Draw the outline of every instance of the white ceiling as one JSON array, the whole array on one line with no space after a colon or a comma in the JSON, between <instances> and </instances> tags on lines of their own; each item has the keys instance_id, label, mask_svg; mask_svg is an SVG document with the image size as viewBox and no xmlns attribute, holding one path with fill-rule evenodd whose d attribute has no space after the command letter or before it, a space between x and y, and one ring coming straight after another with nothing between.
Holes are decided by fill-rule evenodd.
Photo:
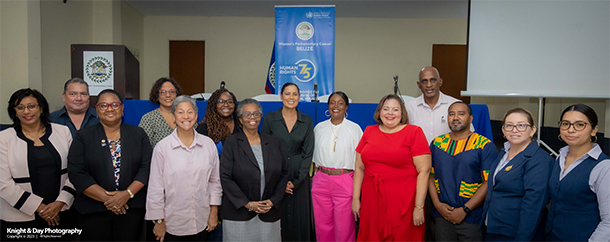
<instances>
[{"instance_id":1,"label":"white ceiling","mask_svg":"<svg viewBox=\"0 0 610 242\"><path fill-rule=\"evenodd\" d=\"M179 1L157 0L123 0L144 16L205 16L216 17L220 16L263 17L274 17L274 5L336 5L336 17L377 18L466 18L468 14L468 0L418 0L406 1L370 0L366 1L362 0L350 1L345 0L331 1L311 1L289 0L278 1L258 0L197 0Z\"/></svg>"}]
</instances>

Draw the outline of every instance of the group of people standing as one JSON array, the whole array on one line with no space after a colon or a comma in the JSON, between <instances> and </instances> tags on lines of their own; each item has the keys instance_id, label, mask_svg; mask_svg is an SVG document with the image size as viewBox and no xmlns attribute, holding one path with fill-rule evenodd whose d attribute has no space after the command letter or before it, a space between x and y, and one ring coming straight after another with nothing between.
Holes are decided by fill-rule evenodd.
<instances>
[{"instance_id":1,"label":"group of people standing","mask_svg":"<svg viewBox=\"0 0 610 242\"><path fill-rule=\"evenodd\" d=\"M597 115L590 107L579 103L566 108L559 119L560 137L567 145L555 160L537 145L533 137L537 129L532 114L521 107L509 110L502 121L502 131L507 141L500 153L489 139L476 133L472 125L472 111L468 105L439 91L443 81L434 66L420 70L417 84L423 95L406 104L396 94L382 97L374 114L375 124L364 129L348 119L349 97L342 91L333 92L329 97L327 115L329 119L314 126L312 118L297 109L301 92L296 84L288 83L281 87L282 108L264 115L259 101L248 98L238 102L234 94L223 88L216 90L208 100L204 118L198 123L198 108L194 100L182 94L180 86L174 79L162 78L156 81L150 93L150 101L160 107L143 116L138 127L122 123L123 105L121 95L110 89L100 92L94 109L89 107L88 83L76 78L71 79L64 85L64 108L52 113L43 94L29 88L18 90L10 97L8 111L14 125L0 133L0 217L2 225L2 240L19 239L6 228L81 228L80 239L86 241L139 241L144 226L147 240L172 241L386 241L483 241L603 241L610 237L610 180L610 160L596 143ZM67 240L71 238L60 234L46 239Z\"/></svg>"}]
</instances>

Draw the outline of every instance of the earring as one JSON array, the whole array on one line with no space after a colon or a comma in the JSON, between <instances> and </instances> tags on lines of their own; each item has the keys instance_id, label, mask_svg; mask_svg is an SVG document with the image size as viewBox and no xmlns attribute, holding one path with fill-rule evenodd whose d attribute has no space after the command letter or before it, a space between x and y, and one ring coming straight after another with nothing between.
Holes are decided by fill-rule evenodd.
<instances>
[{"instance_id":1,"label":"earring","mask_svg":"<svg viewBox=\"0 0 610 242\"><path fill-rule=\"evenodd\" d=\"M595 138L593 142L592 140L593 143L597 143L597 136L591 136Z\"/></svg>"},{"instance_id":2,"label":"earring","mask_svg":"<svg viewBox=\"0 0 610 242\"><path fill-rule=\"evenodd\" d=\"M559 133L558 138L560 141L563 141L560 134Z\"/></svg>"},{"instance_id":3,"label":"earring","mask_svg":"<svg viewBox=\"0 0 610 242\"><path fill-rule=\"evenodd\" d=\"M347 120L348 115L348 114L349 113L345 112L344 116Z\"/></svg>"},{"instance_id":4,"label":"earring","mask_svg":"<svg viewBox=\"0 0 610 242\"><path fill-rule=\"evenodd\" d=\"M327 117L331 117L330 116L329 110L326 110L325 112L325 116Z\"/></svg>"}]
</instances>

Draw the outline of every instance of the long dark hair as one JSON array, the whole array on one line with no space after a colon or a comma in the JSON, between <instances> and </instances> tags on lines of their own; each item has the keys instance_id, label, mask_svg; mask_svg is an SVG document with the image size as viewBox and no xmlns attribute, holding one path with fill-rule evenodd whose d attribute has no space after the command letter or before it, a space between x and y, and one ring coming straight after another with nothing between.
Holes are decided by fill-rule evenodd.
<instances>
[{"instance_id":1,"label":"long dark hair","mask_svg":"<svg viewBox=\"0 0 610 242\"><path fill-rule=\"evenodd\" d=\"M598 117L595 111L590 107L584 104L573 104L575 105L568 106L562 113L560 117L560 121L563 120L564 114L570 111L576 111L581 113L585 115L587 118L590 124L592 129L596 129L595 128L598 124ZM591 136L591 142L593 142L597 140L597 136Z\"/></svg>"},{"instance_id":2,"label":"long dark hair","mask_svg":"<svg viewBox=\"0 0 610 242\"><path fill-rule=\"evenodd\" d=\"M597 126L598 122L598 118L596 112L590 107L584 104L573 104L575 105L568 106L562 113L560 117L560 121L562 120L565 114L569 111L576 111L580 112L585 115L590 123L592 128L596 128L594 127Z\"/></svg>"},{"instance_id":3,"label":"long dark hair","mask_svg":"<svg viewBox=\"0 0 610 242\"><path fill-rule=\"evenodd\" d=\"M236 96L231 92L228 89L222 88L216 90L210 97L207 102L206 113L204 119L199 123L201 124L205 123L207 127L208 135L216 143L222 140L231 135L231 132L228 126L223 122L221 117L217 110L217 104L221 94L224 93L228 93L231 97L234 103L234 110L231 116L234 121L236 120L237 100Z\"/></svg>"}]
</instances>

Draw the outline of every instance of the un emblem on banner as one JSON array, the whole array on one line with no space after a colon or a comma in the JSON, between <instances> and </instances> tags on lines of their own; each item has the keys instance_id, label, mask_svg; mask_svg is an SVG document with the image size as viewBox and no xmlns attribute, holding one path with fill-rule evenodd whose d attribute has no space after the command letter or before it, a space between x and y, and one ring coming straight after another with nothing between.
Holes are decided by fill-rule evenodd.
<instances>
[{"instance_id":1,"label":"un emblem on banner","mask_svg":"<svg viewBox=\"0 0 610 242\"><path fill-rule=\"evenodd\" d=\"M298 38L302 40L308 40L313 37L314 33L314 28L312 24L308 22L305 21L298 24L295 31Z\"/></svg>"},{"instance_id":2,"label":"un emblem on banner","mask_svg":"<svg viewBox=\"0 0 610 242\"><path fill-rule=\"evenodd\" d=\"M302 82L308 82L312 80L316 75L317 73L317 69L315 65L309 60L305 59L302 59L295 63L295 64L298 68L298 73L295 75L296 79Z\"/></svg>"},{"instance_id":3,"label":"un emblem on banner","mask_svg":"<svg viewBox=\"0 0 610 242\"><path fill-rule=\"evenodd\" d=\"M113 71L113 67L109 60L101 56L97 56L92 58L87 62L86 67L86 75L93 81L97 83L103 83L107 81L111 75Z\"/></svg>"}]
</instances>

